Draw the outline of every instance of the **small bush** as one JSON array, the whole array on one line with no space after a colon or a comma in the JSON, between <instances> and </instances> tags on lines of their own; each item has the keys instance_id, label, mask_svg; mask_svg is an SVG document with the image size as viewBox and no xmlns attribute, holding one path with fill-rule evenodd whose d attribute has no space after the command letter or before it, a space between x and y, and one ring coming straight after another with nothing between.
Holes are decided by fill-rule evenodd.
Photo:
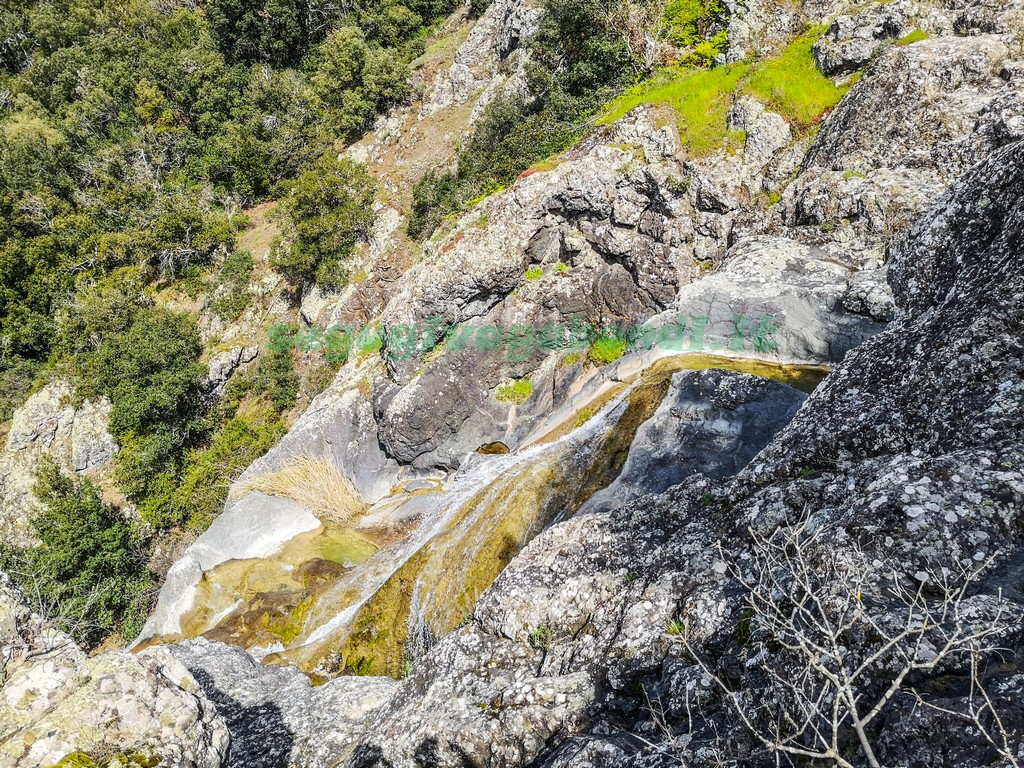
<instances>
[{"instance_id":1,"label":"small bush","mask_svg":"<svg viewBox=\"0 0 1024 768\"><path fill-rule=\"evenodd\" d=\"M553 644L554 638L554 634L551 628L547 624L543 624L531 633L530 640L531 646L538 650L546 652L550 650Z\"/></svg>"},{"instance_id":2,"label":"small bush","mask_svg":"<svg viewBox=\"0 0 1024 768\"><path fill-rule=\"evenodd\" d=\"M303 454L292 458L289 463L280 469L252 478L244 483L244 490L261 492L268 495L293 499L322 520L328 520L339 523L347 523L364 513L367 508L350 482L331 461L322 458Z\"/></svg>"},{"instance_id":3,"label":"small bush","mask_svg":"<svg viewBox=\"0 0 1024 768\"><path fill-rule=\"evenodd\" d=\"M278 413L286 411L295 405L300 389L300 378L296 371L292 353L289 349L265 350L259 357L255 365L230 380L225 392L224 403L229 412L238 406L246 395L266 396Z\"/></svg>"},{"instance_id":4,"label":"small bush","mask_svg":"<svg viewBox=\"0 0 1024 768\"><path fill-rule=\"evenodd\" d=\"M190 452L186 458L184 470L175 493L175 516L178 522L187 524L195 532L203 532L221 511L230 485L250 464L269 450L287 432L287 425L279 419L273 408L265 401L260 400L250 405L225 423L212 439L208 447Z\"/></svg>"},{"instance_id":5,"label":"small bush","mask_svg":"<svg viewBox=\"0 0 1024 768\"><path fill-rule=\"evenodd\" d=\"M615 336L607 336L597 339L591 347L588 354L589 360L597 365L607 365L614 362L622 357L625 352L627 344L626 340Z\"/></svg>"},{"instance_id":6,"label":"small bush","mask_svg":"<svg viewBox=\"0 0 1024 768\"><path fill-rule=\"evenodd\" d=\"M722 14L723 9L718 0L671 0L666 5L662 20L666 31L666 37L675 45L681 48L688 48L704 41L710 27Z\"/></svg>"},{"instance_id":7,"label":"small bush","mask_svg":"<svg viewBox=\"0 0 1024 768\"><path fill-rule=\"evenodd\" d=\"M533 385L530 380L525 378L503 384L498 387L495 397L498 401L521 405L528 401L533 392Z\"/></svg>"},{"instance_id":8,"label":"small bush","mask_svg":"<svg viewBox=\"0 0 1024 768\"><path fill-rule=\"evenodd\" d=\"M0 424L10 419L15 411L27 398L31 392L36 377L42 367L41 363L14 357L9 363L0 362Z\"/></svg>"},{"instance_id":9,"label":"small bush","mask_svg":"<svg viewBox=\"0 0 1024 768\"><path fill-rule=\"evenodd\" d=\"M210 300L210 309L225 321L232 322L238 319L251 303L253 297L249 285L254 266L253 256L245 251L232 251L226 257L216 277L216 292Z\"/></svg>"},{"instance_id":10,"label":"small bush","mask_svg":"<svg viewBox=\"0 0 1024 768\"><path fill-rule=\"evenodd\" d=\"M153 597L155 579L147 569L144 548L129 522L111 505L103 501L96 486L86 479L72 479L64 476L54 461L46 460L38 471L34 492L44 508L29 520L38 543L25 549L0 545L0 567L18 583L35 610L50 618L82 644L90 648L114 632L131 639L140 631Z\"/></svg>"}]
</instances>

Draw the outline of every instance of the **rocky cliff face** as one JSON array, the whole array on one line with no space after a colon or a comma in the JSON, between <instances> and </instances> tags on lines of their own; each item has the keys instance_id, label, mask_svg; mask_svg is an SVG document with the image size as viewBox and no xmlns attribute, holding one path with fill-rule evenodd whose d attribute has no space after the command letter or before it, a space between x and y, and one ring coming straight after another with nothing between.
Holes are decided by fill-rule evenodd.
<instances>
[{"instance_id":1,"label":"rocky cliff face","mask_svg":"<svg viewBox=\"0 0 1024 768\"><path fill-rule=\"evenodd\" d=\"M0 742L14 765L53 763L73 749L144 751L183 765L555 766L765 763L759 696L799 711L797 694L776 687L807 672L752 616L749 595L765 572L765 542L812 531L827 601L842 603L848 581L863 587L863 615L885 628L901 618L893 595L907 590L940 600L929 574L979 572L957 608L997 629L1000 647L1019 649L1021 509L1024 493L1022 354L1024 187L1021 8L1013 3L934 6L903 1L859 8L730 6L731 59L767 53L811 22L828 24L812 51L822 73L858 79L817 130L804 131L748 95L729 108L727 128L744 138L733 150L691 157L662 107L642 105L443 227L419 252L400 232L410 183L451 152L489 98L517 84L538 11L526 2L499 0L478 21L450 20L462 43L420 72L423 97L382 120L373 134L348 151L376 171L390 197L363 261L367 278L338 295L310 290L301 301L305 321L408 329L352 356L279 445L246 471L217 522L172 569L141 643L169 645L88 659L63 642L46 646L47 667L16 650L29 643L22 628L5 641L4 693L16 725ZM1013 655L991 658L986 689L1010 736L994 741L958 716L976 705L967 653L915 672L868 730L879 765L971 765L1019 755L1021 675ZM348 524L330 526L297 500L257 491L259 479L293 464L308 456L351 483L369 510ZM99 426L76 453L74 431L101 421L103 404L65 412L52 392L20 412L4 460L32 444L69 440L72 468L90 472L108 459ZM597 328L646 326L659 344L634 343L619 360L588 360L590 349L545 346L536 328L570 328L576 317ZM211 362L211 392L253 356L245 344ZM898 660L887 657L857 683L865 698L886 690ZM118 727L103 734L67 707L93 698ZM18 674L56 680L62 696L27 691ZM865 752L845 734L836 754L855 765L866 764ZM323 677L355 672L315 687L292 664ZM180 641L197 634L241 644L262 658L206 639ZM870 630L849 647L867 654ZM81 684L57 669L88 670ZM499 344L458 343L494 335Z\"/></svg>"},{"instance_id":2,"label":"rocky cliff face","mask_svg":"<svg viewBox=\"0 0 1024 768\"><path fill-rule=\"evenodd\" d=\"M707 673L714 668L756 698L765 682L759 671L787 661L736 639L743 622L743 589L733 574L744 574L751 556L750 531L765 533L809 523L829 546L850 559L859 578L884 580L890 570L913 583L938 566L952 572L991 561L994 565L970 592L969 607L980 618L1001 589L1011 617L1022 611L1016 579L1024 485L1021 410L1021 238L1024 233L1024 143L998 151L959 182L893 251L892 272L899 312L892 326L848 355L794 419L736 479L723 485L698 478L603 514L581 515L546 531L515 560L477 605L472 623L441 642L383 711L384 725L356 752L352 766L425 763L436 765L543 763L549 765L640 764L667 751L693 765L714 762L725 746L756 752L755 744ZM992 749L980 733L948 713L915 707L912 696L897 697L874 734L882 764L914 764L923 749L941 764L971 764ZM1021 726L1012 702L1022 678L1012 661L988 681L1013 733ZM954 712L967 712L969 692L923 683L925 700ZM674 640L670 627L685 618L695 636L689 649ZM1020 643L1018 620L1012 617L1000 638L1010 649ZM866 696L886 680L884 669L862 684ZM944 673L964 676L963 659L949 663ZM1022 746L1014 736L1007 747L1014 756Z\"/></svg>"},{"instance_id":3,"label":"rocky cliff face","mask_svg":"<svg viewBox=\"0 0 1024 768\"><path fill-rule=\"evenodd\" d=\"M31 396L25 404L14 413L4 448L0 454L0 532L8 541L25 542L30 537L28 519L35 505L32 490L35 474L43 457L48 456L57 460L66 471L81 474L101 482L105 479L110 463L117 451L117 444L107 430L110 408L109 402L85 402L76 406L73 402L73 389L66 380L56 379Z\"/></svg>"}]
</instances>

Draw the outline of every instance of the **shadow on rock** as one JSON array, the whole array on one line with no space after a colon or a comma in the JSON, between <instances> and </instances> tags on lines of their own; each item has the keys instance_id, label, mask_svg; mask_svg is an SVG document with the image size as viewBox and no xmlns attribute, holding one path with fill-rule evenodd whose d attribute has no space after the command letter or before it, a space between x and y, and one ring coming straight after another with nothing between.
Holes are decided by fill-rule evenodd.
<instances>
[{"instance_id":1,"label":"shadow on rock","mask_svg":"<svg viewBox=\"0 0 1024 768\"><path fill-rule=\"evenodd\" d=\"M194 666L189 670L226 722L231 738L231 742L227 764L228 768L287 768L294 741L294 735L287 725L280 708L275 704L268 702L247 706L218 689L209 673L200 667Z\"/></svg>"}]
</instances>

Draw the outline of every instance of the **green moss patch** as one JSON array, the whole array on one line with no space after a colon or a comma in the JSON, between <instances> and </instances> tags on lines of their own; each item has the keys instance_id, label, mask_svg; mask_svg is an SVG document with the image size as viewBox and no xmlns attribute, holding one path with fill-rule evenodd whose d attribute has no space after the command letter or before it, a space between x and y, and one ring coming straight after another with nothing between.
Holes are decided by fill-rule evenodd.
<instances>
[{"instance_id":1,"label":"green moss patch","mask_svg":"<svg viewBox=\"0 0 1024 768\"><path fill-rule=\"evenodd\" d=\"M508 382L499 386L495 396L498 401L510 403L518 405L524 404L529 399L533 392L533 383L528 379L519 379L519 380Z\"/></svg>"}]
</instances>

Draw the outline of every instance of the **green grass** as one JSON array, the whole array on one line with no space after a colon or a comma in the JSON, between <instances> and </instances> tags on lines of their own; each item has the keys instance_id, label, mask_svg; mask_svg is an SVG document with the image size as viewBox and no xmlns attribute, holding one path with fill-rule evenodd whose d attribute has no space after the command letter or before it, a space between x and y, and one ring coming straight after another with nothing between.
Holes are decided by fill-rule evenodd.
<instances>
[{"instance_id":1,"label":"green grass","mask_svg":"<svg viewBox=\"0 0 1024 768\"><path fill-rule=\"evenodd\" d=\"M528 379L522 379L506 383L499 386L495 396L497 400L518 405L524 404L530 397L533 391L533 383Z\"/></svg>"},{"instance_id":2,"label":"green grass","mask_svg":"<svg viewBox=\"0 0 1024 768\"><path fill-rule=\"evenodd\" d=\"M676 65L664 69L649 80L640 84L610 103L599 123L611 124L641 104L669 105L676 111L681 142L691 157L705 156L727 146L741 142L742 132L728 130L726 117L729 108L740 95L751 95L772 111L782 115L799 132L807 130L819 122L823 114L836 105L851 85L852 81L838 87L817 69L811 48L827 27L822 25L808 31L789 44L778 56L752 64L743 62L707 69Z\"/></svg>"},{"instance_id":3,"label":"green grass","mask_svg":"<svg viewBox=\"0 0 1024 768\"><path fill-rule=\"evenodd\" d=\"M807 127L817 122L824 112L835 106L846 92L846 88L836 86L832 80L824 76L817 67L812 54L812 47L828 26L822 25L812 29L792 42L779 56L757 64L750 77L744 84L744 89L768 107L799 127Z\"/></svg>"},{"instance_id":4,"label":"green grass","mask_svg":"<svg viewBox=\"0 0 1024 768\"><path fill-rule=\"evenodd\" d=\"M897 45L906 46L929 38L929 36L926 32L919 30L915 30L897 41Z\"/></svg>"},{"instance_id":5,"label":"green grass","mask_svg":"<svg viewBox=\"0 0 1024 768\"><path fill-rule=\"evenodd\" d=\"M531 280L536 280L540 278L544 275L544 271L542 267L532 267L526 270L525 275L526 279Z\"/></svg>"},{"instance_id":6,"label":"green grass","mask_svg":"<svg viewBox=\"0 0 1024 768\"><path fill-rule=\"evenodd\" d=\"M653 79L629 91L611 103L609 112L599 121L604 124L613 123L637 106L647 103L669 105L676 111L681 142L691 156L701 156L709 154L722 146L727 136L726 116L740 82L749 72L751 66L743 62L710 69L668 68Z\"/></svg>"}]
</instances>

